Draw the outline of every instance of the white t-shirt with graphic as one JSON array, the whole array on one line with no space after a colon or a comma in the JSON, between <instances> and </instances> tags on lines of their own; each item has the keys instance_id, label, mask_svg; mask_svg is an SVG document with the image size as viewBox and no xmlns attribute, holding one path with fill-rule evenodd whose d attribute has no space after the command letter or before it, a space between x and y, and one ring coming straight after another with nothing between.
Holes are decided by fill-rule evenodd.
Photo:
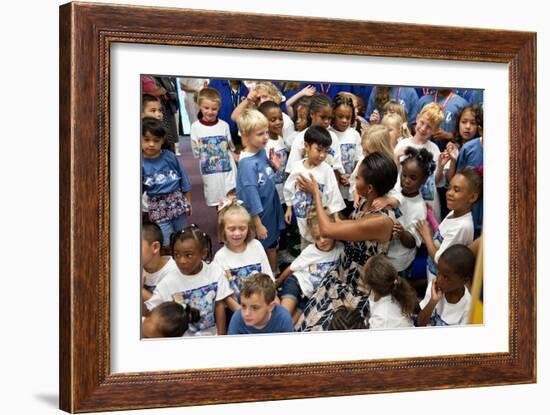
<instances>
[{"instance_id":1,"label":"white t-shirt with graphic","mask_svg":"<svg viewBox=\"0 0 550 415\"><path fill-rule=\"evenodd\" d=\"M217 334L215 315L215 304L233 293L223 270L219 264L203 262L203 266L200 272L194 275L176 274L170 274L158 284L152 296L145 304L150 311L163 302L174 301L180 304L186 304L200 311L201 318L198 323L190 324L188 329L185 334L193 336L213 335Z\"/></svg>"},{"instance_id":2,"label":"white t-shirt with graphic","mask_svg":"<svg viewBox=\"0 0 550 415\"><path fill-rule=\"evenodd\" d=\"M173 258L169 256L162 257L168 260L163 267L159 270L153 273L150 273L143 269L144 283L143 281L144 288L153 293L157 285L168 275L174 273L178 274L179 270Z\"/></svg>"},{"instance_id":3,"label":"white t-shirt with graphic","mask_svg":"<svg viewBox=\"0 0 550 415\"><path fill-rule=\"evenodd\" d=\"M333 249L325 252L320 250L313 244L308 245L291 264L290 268L293 274L297 279L304 296L309 298L315 291L318 287L321 280L330 270L338 266L340 254L343 252L343 246L340 242L336 242Z\"/></svg>"},{"instance_id":4,"label":"white t-shirt with graphic","mask_svg":"<svg viewBox=\"0 0 550 415\"><path fill-rule=\"evenodd\" d=\"M444 295L442 297L436 305L432 314L429 325L434 326L459 325L467 324L471 300L471 294L465 286L464 294L457 304L448 303ZM424 309L430 300L431 296L432 281L430 281L427 287L425 297L419 304L421 309Z\"/></svg>"},{"instance_id":5,"label":"white t-shirt with graphic","mask_svg":"<svg viewBox=\"0 0 550 415\"><path fill-rule=\"evenodd\" d=\"M222 267L229 282L229 285L239 302L240 291L245 280L256 273L261 272L267 274L274 280L273 274L265 251L260 242L256 239L252 239L246 246L245 252L237 253L232 251L225 246L219 249L215 255L213 261Z\"/></svg>"},{"instance_id":6,"label":"white t-shirt with graphic","mask_svg":"<svg viewBox=\"0 0 550 415\"><path fill-rule=\"evenodd\" d=\"M305 160L302 160L295 164L294 168L286 181L284 188L285 201L288 206L292 206L297 222L301 236L310 242L314 242L307 228L306 219L308 211L314 206L313 196L301 190L297 190L296 183L296 178L302 175L308 178L311 173L318 184L321 195L322 205L328 208L330 213L335 213L345 209L345 203L340 193L334 172L330 166L324 162L310 169L306 168L304 164Z\"/></svg>"},{"instance_id":7,"label":"white t-shirt with graphic","mask_svg":"<svg viewBox=\"0 0 550 415\"><path fill-rule=\"evenodd\" d=\"M205 125L199 120L192 124L190 133L191 145L194 157L200 159L200 171L203 181L205 198L207 206L217 206L220 200L226 196L227 192L236 187L236 164L229 150L234 148L231 138L229 126L226 122L220 119L215 125Z\"/></svg>"},{"instance_id":8,"label":"white t-shirt with graphic","mask_svg":"<svg viewBox=\"0 0 550 415\"><path fill-rule=\"evenodd\" d=\"M426 183L422 185L420 190L423 198L432 208L434 214L438 222L441 222L440 212L441 212L439 196L438 197L437 186L443 185L440 183L436 183L435 178L435 172L427 179ZM434 162L437 163L440 155L440 151L437 145L433 142L428 140L425 144L417 144L413 142L413 137L407 137L398 142L394 150L394 154L404 153L405 147L412 147L418 150L423 148L427 150L432 154ZM399 179L395 188L399 191L401 190ZM401 162L403 157L400 158L399 162Z\"/></svg>"},{"instance_id":9,"label":"white t-shirt with graphic","mask_svg":"<svg viewBox=\"0 0 550 415\"><path fill-rule=\"evenodd\" d=\"M357 130L350 128L342 132L337 130L332 127L329 127L329 131L334 133L338 138L340 146L342 164L344 173L350 177L354 170L360 157L362 156L361 138ZM350 193L350 186L344 186L339 184L340 191L344 199L353 200Z\"/></svg>"},{"instance_id":10,"label":"white t-shirt with graphic","mask_svg":"<svg viewBox=\"0 0 550 415\"><path fill-rule=\"evenodd\" d=\"M281 203L284 203L284 198L283 189L286 178L288 174L286 172L286 167L288 155L285 143L283 137L279 137L277 140L269 139L266 145L266 153L269 155L271 148L273 148L275 153L280 157L281 163L278 169L275 173L275 184Z\"/></svg>"},{"instance_id":11,"label":"white t-shirt with graphic","mask_svg":"<svg viewBox=\"0 0 550 415\"><path fill-rule=\"evenodd\" d=\"M439 229L433 234L433 241L437 249L435 256L435 262L429 255L427 259L427 277L429 282L436 278L437 274L437 264L442 253L451 246L457 244L468 245L473 241L474 231L473 218L471 212L469 212L457 218L451 218L455 211L451 211L439 226Z\"/></svg>"},{"instance_id":12,"label":"white t-shirt with graphic","mask_svg":"<svg viewBox=\"0 0 550 415\"><path fill-rule=\"evenodd\" d=\"M292 173L293 165L297 163L305 157L304 150L305 146L304 137L307 128L297 134L293 139L291 148L287 163L286 170L287 173ZM338 137L333 131L327 130L330 133L332 141L327 158L325 160L326 163L330 165L333 170L337 170L341 173L344 173L341 156L341 152Z\"/></svg>"},{"instance_id":13,"label":"white t-shirt with graphic","mask_svg":"<svg viewBox=\"0 0 550 415\"><path fill-rule=\"evenodd\" d=\"M369 295L369 304L370 308L369 327L371 329L392 328L409 327L413 327L413 322L411 318L406 316L402 313L401 305L389 295L379 298L377 302L374 299L375 295L372 291Z\"/></svg>"},{"instance_id":14,"label":"white t-shirt with graphic","mask_svg":"<svg viewBox=\"0 0 550 415\"><path fill-rule=\"evenodd\" d=\"M398 272L407 269L413 261L416 254L417 247L421 247L422 239L416 229L415 224L420 220L425 220L427 213L426 205L420 193L413 197L408 197L401 194L400 201L400 206L395 211L395 215L398 222L402 225L403 229L411 234L415 238L416 246L410 249L405 247L400 240L396 239L391 240L387 256Z\"/></svg>"}]
</instances>

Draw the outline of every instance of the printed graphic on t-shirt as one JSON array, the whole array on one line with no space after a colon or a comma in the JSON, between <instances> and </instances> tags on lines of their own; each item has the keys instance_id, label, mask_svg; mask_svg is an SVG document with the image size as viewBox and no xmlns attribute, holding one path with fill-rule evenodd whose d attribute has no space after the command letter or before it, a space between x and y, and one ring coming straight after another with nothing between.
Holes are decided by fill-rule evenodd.
<instances>
[{"instance_id":1,"label":"printed graphic on t-shirt","mask_svg":"<svg viewBox=\"0 0 550 415\"><path fill-rule=\"evenodd\" d=\"M200 287L194 289L173 294L172 297L175 302L188 305L200 311L201 318L198 323L193 324L189 324L189 331L192 333L205 330L215 326L215 317L214 313L215 307L215 302L218 284L216 281L210 284Z\"/></svg>"},{"instance_id":2,"label":"printed graphic on t-shirt","mask_svg":"<svg viewBox=\"0 0 550 415\"><path fill-rule=\"evenodd\" d=\"M230 157L228 149L228 140L226 136L209 136L200 138L201 145L200 146L200 159L201 173L204 175L227 172L231 171Z\"/></svg>"},{"instance_id":3,"label":"printed graphic on t-shirt","mask_svg":"<svg viewBox=\"0 0 550 415\"><path fill-rule=\"evenodd\" d=\"M334 260L332 261L322 262L309 265L308 269L311 277L311 282L314 289L318 287L320 281L324 276L328 274L329 271L337 266L339 260Z\"/></svg>"},{"instance_id":4,"label":"printed graphic on t-shirt","mask_svg":"<svg viewBox=\"0 0 550 415\"><path fill-rule=\"evenodd\" d=\"M334 163L335 151L332 147L329 147L328 152L327 158L324 160L332 167Z\"/></svg>"},{"instance_id":5,"label":"printed graphic on t-shirt","mask_svg":"<svg viewBox=\"0 0 550 415\"><path fill-rule=\"evenodd\" d=\"M301 190L297 190L294 195L293 209L295 214L297 218L301 218L302 219L306 218L308 210L312 207L313 203L313 196ZM318 183L319 189L322 195L324 190L325 186L324 184Z\"/></svg>"},{"instance_id":6,"label":"printed graphic on t-shirt","mask_svg":"<svg viewBox=\"0 0 550 415\"><path fill-rule=\"evenodd\" d=\"M442 319L435 309L431 318L431 325L434 326L448 326L449 324Z\"/></svg>"},{"instance_id":7,"label":"printed graphic on t-shirt","mask_svg":"<svg viewBox=\"0 0 550 415\"><path fill-rule=\"evenodd\" d=\"M351 143L347 144L340 144L341 151L341 155L343 167L346 174L351 174L354 170L356 158L356 145Z\"/></svg>"},{"instance_id":8,"label":"printed graphic on t-shirt","mask_svg":"<svg viewBox=\"0 0 550 415\"><path fill-rule=\"evenodd\" d=\"M179 181L180 177L173 169L157 171L152 175L144 175L143 181L144 187L148 188L154 186L158 186L163 185L170 182Z\"/></svg>"},{"instance_id":9,"label":"printed graphic on t-shirt","mask_svg":"<svg viewBox=\"0 0 550 415\"><path fill-rule=\"evenodd\" d=\"M439 249L442 244L444 239L440 233L438 229L434 234L433 237L433 242L437 250ZM429 271L434 275L437 275L437 265L433 259L429 256L428 255L427 262Z\"/></svg>"},{"instance_id":10,"label":"printed graphic on t-shirt","mask_svg":"<svg viewBox=\"0 0 550 415\"><path fill-rule=\"evenodd\" d=\"M434 172L421 187L420 190L422 197L425 201L434 201L435 197L436 186L435 185L435 174Z\"/></svg>"},{"instance_id":11,"label":"printed graphic on t-shirt","mask_svg":"<svg viewBox=\"0 0 550 415\"><path fill-rule=\"evenodd\" d=\"M287 155L286 149L282 148L283 149L276 150L275 153L276 157L280 158L281 162L279 167L275 174L274 179L276 184L280 184L285 183L286 178L287 174L285 172L287 161L288 156Z\"/></svg>"},{"instance_id":12,"label":"printed graphic on t-shirt","mask_svg":"<svg viewBox=\"0 0 550 415\"><path fill-rule=\"evenodd\" d=\"M248 278L254 274L261 272L261 263L257 263L227 270L226 274L229 280L230 288L232 288L237 299L237 301L240 301L240 290L243 284L244 280Z\"/></svg>"}]
</instances>

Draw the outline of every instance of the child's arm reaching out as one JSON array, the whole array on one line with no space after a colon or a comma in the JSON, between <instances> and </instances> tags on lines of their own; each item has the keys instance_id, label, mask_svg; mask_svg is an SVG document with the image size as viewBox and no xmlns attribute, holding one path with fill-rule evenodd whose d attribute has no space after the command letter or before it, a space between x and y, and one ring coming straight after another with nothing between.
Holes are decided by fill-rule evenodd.
<instances>
[{"instance_id":1,"label":"child's arm reaching out","mask_svg":"<svg viewBox=\"0 0 550 415\"><path fill-rule=\"evenodd\" d=\"M279 287L283 284L286 279L291 275L292 271L289 265L277 278L275 282L276 282L276 286Z\"/></svg>"},{"instance_id":2,"label":"child's arm reaching out","mask_svg":"<svg viewBox=\"0 0 550 415\"><path fill-rule=\"evenodd\" d=\"M435 257L437 250L438 250L433 241L431 233L429 227L427 220L419 220L415 225L417 230L423 241L426 246L429 256L435 261Z\"/></svg>"},{"instance_id":3,"label":"child's arm reaching out","mask_svg":"<svg viewBox=\"0 0 550 415\"><path fill-rule=\"evenodd\" d=\"M419 313L417 317L417 326L426 326L429 322L436 306L439 301L444 295L441 290L437 287L437 280L433 280L431 287L431 295L430 299L423 309Z\"/></svg>"},{"instance_id":4,"label":"child's arm reaching out","mask_svg":"<svg viewBox=\"0 0 550 415\"><path fill-rule=\"evenodd\" d=\"M215 316L217 332L218 335L225 335L226 333L226 323L225 302L224 300L216 301L215 304Z\"/></svg>"}]
</instances>

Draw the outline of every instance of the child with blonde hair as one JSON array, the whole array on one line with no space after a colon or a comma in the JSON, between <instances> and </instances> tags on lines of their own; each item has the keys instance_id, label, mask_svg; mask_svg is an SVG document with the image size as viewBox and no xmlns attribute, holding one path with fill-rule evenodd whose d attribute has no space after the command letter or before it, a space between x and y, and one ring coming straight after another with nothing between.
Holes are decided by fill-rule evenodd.
<instances>
[{"instance_id":1,"label":"child with blonde hair","mask_svg":"<svg viewBox=\"0 0 550 415\"><path fill-rule=\"evenodd\" d=\"M406 122L403 122L403 118L397 113L388 113L382 120L381 125L386 127L389 131L390 135L390 141L392 148L395 148L398 142L402 140L403 138L407 138L411 136L410 132L407 126Z\"/></svg>"},{"instance_id":2,"label":"child with blonde hair","mask_svg":"<svg viewBox=\"0 0 550 415\"><path fill-rule=\"evenodd\" d=\"M219 93L216 89L205 87L198 94L198 104L201 115L199 119L192 124L190 134L192 151L195 158L200 158L200 172L203 180L205 200L208 206L217 206L220 199L225 196L228 191L236 186L236 165L232 155L234 149L229 126L226 122L218 118L219 109L221 104L221 98Z\"/></svg>"},{"instance_id":3,"label":"child with blonde hair","mask_svg":"<svg viewBox=\"0 0 550 415\"><path fill-rule=\"evenodd\" d=\"M276 189L275 180L275 173L276 167L268 157L265 147L269 139L268 128L268 121L262 113L256 110L246 110L238 120L238 126L245 146L240 155L239 169L237 175L237 196L241 200L252 218L257 236L266 251L272 269L276 269L277 263L277 248L280 231L285 229L284 215Z\"/></svg>"},{"instance_id":4,"label":"child with blonde hair","mask_svg":"<svg viewBox=\"0 0 550 415\"><path fill-rule=\"evenodd\" d=\"M273 279L273 274L265 251L260 242L255 238L254 227L251 217L240 201L236 200L232 201L227 200L219 212L218 219L218 238L225 245L217 251L213 260L222 267L229 281L230 288L234 291L233 299L226 303L233 312L239 308L240 292L244 281L257 272L265 273Z\"/></svg>"}]
</instances>

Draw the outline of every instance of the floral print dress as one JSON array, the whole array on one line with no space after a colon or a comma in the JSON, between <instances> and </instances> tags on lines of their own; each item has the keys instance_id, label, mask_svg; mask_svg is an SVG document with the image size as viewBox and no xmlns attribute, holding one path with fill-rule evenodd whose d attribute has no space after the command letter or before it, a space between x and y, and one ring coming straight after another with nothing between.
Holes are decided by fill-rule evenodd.
<instances>
[{"instance_id":1,"label":"floral print dress","mask_svg":"<svg viewBox=\"0 0 550 415\"><path fill-rule=\"evenodd\" d=\"M321 281L319 286L308 302L302 315L295 326L295 331L319 331L327 329L334 313L340 306L344 306L359 310L366 322L370 316L368 294L363 287L360 275L362 269L367 260L372 256L388 252L389 242L381 243L374 241L344 241L344 250L340 258L340 266L331 270ZM351 218L356 221L370 214L383 214L393 219L393 211L383 210L376 210L362 211L368 201L364 200L359 207L353 212Z\"/></svg>"}]
</instances>

